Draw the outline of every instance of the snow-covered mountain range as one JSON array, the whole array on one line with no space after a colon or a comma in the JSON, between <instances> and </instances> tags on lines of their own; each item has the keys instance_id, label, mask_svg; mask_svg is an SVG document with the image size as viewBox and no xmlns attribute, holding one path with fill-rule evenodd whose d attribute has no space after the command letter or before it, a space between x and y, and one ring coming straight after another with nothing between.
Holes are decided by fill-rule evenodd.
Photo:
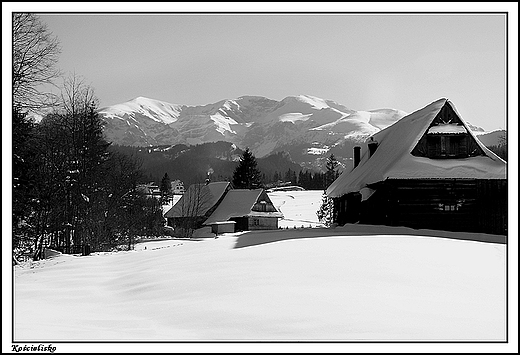
<instances>
[{"instance_id":1,"label":"snow-covered mountain range","mask_svg":"<svg viewBox=\"0 0 520 355\"><path fill-rule=\"evenodd\" d=\"M173 144L199 144L208 142L225 141L234 143L241 147L249 147L259 157L265 156L280 147L296 143L308 143L313 152L326 150L346 140L359 141L399 120L407 113L394 109L384 109L368 111L356 111L330 100L326 100L306 95L285 97L281 102L258 96L244 96L231 100L225 100L202 106L191 106L172 104L148 98L140 97L127 102L103 108L99 111L106 122L105 133L108 140L120 145L141 146Z\"/></svg>"},{"instance_id":2,"label":"snow-covered mountain range","mask_svg":"<svg viewBox=\"0 0 520 355\"><path fill-rule=\"evenodd\" d=\"M129 101L100 109L99 112L106 122L105 133L107 140L119 145L134 146L149 146L183 144L191 145L222 141L231 142L244 149L248 146L258 158L281 151L288 151L292 158L302 166L315 167L320 166L329 154L334 153L343 164L352 157L352 146L363 141L369 136L394 123L408 113L398 109L386 108L366 111L354 110L336 102L307 95L287 96L279 101L260 96L242 96L236 99L226 99L215 103L199 106L191 106L169 103L149 98L139 97ZM470 126L475 133L480 134L486 133L482 128Z\"/></svg>"}]
</instances>

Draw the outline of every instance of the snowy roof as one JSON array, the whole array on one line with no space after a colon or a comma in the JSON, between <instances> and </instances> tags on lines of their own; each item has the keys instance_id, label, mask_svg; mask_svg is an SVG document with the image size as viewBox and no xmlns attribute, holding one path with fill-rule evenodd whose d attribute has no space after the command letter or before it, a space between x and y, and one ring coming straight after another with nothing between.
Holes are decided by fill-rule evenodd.
<instances>
[{"instance_id":1,"label":"snowy roof","mask_svg":"<svg viewBox=\"0 0 520 355\"><path fill-rule=\"evenodd\" d=\"M468 132L464 126L455 124L442 124L434 126L433 126L428 130L428 134L464 134Z\"/></svg>"},{"instance_id":2,"label":"snowy roof","mask_svg":"<svg viewBox=\"0 0 520 355\"><path fill-rule=\"evenodd\" d=\"M188 189L174 206L164 215L166 218L179 217L184 217L188 216L192 217L197 216L202 216L220 200L230 185L230 182L214 182L207 184L193 184Z\"/></svg>"},{"instance_id":3,"label":"snowy roof","mask_svg":"<svg viewBox=\"0 0 520 355\"><path fill-rule=\"evenodd\" d=\"M389 179L430 179L461 178L484 179L506 179L506 163L487 148L475 137L476 142L486 155L457 159L433 159L414 156L411 152L445 104L450 106L460 119L469 135L474 138L473 133L467 127L454 106L449 100L442 98L402 118L392 125L373 135L374 139L380 143L377 149L370 158L366 148L358 166L350 171L345 171L327 188L327 196L332 197L338 197L351 192L356 192L370 184Z\"/></svg>"},{"instance_id":4,"label":"snowy roof","mask_svg":"<svg viewBox=\"0 0 520 355\"><path fill-rule=\"evenodd\" d=\"M216 209L204 223L206 225L212 224L216 222L222 222L234 217L275 217L280 218L284 216L279 212L266 212L252 211L253 207L260 199L272 205L272 203L266 193L265 194L263 189L256 189L252 190L244 189L234 189L228 191L225 197ZM261 198L262 194L265 195Z\"/></svg>"}]
</instances>

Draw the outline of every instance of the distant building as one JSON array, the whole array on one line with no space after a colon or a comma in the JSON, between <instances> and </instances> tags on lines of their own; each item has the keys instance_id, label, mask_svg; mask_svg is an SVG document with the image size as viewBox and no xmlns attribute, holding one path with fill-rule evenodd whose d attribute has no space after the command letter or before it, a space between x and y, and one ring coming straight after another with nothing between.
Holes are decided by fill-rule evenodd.
<instances>
[{"instance_id":1,"label":"distant building","mask_svg":"<svg viewBox=\"0 0 520 355\"><path fill-rule=\"evenodd\" d=\"M183 182L179 180L173 180L175 181L171 181L171 189L173 194L176 195L181 195L185 193L185 188Z\"/></svg>"},{"instance_id":2,"label":"distant building","mask_svg":"<svg viewBox=\"0 0 520 355\"><path fill-rule=\"evenodd\" d=\"M159 199L160 199L161 195L160 188L154 182L150 182L146 184L142 184L137 186L137 190L143 193L148 197L153 197Z\"/></svg>"},{"instance_id":3,"label":"distant building","mask_svg":"<svg viewBox=\"0 0 520 355\"><path fill-rule=\"evenodd\" d=\"M480 232L494 234L507 234L507 195L506 162L485 147L473 134L450 101L442 98L408 115L372 136L362 156L359 147L354 147L354 168L343 172L329 187L326 192L334 201L333 221L341 225L352 223L378 224L453 231Z\"/></svg>"},{"instance_id":4,"label":"distant building","mask_svg":"<svg viewBox=\"0 0 520 355\"><path fill-rule=\"evenodd\" d=\"M235 231L278 229L278 219L283 217L283 214L276 209L265 190L261 189L247 190L249 189L232 189L227 192L224 198L215 210L204 223L204 225L209 225L231 221L235 222Z\"/></svg>"}]
</instances>

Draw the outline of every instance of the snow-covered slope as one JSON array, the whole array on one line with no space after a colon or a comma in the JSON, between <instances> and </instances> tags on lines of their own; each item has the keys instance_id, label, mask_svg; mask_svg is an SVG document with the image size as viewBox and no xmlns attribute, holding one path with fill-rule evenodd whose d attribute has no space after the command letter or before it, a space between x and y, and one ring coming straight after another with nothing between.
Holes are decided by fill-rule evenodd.
<instances>
[{"instance_id":1,"label":"snow-covered slope","mask_svg":"<svg viewBox=\"0 0 520 355\"><path fill-rule=\"evenodd\" d=\"M292 192L276 192L276 202L295 223L296 229L227 234L215 239L209 234L198 240L176 240L154 241L138 244L133 252L97 253L85 257L64 255L14 268L13 314L12 339L16 342L46 343L107 341L112 342L253 341L325 341L348 342L364 341L461 342L506 342L506 253L506 245L466 240L467 233L437 232L430 236L423 230L395 227L353 225L332 229L299 227L316 210L320 195L308 195L305 202ZM75 344L85 350L89 344Z\"/></svg>"},{"instance_id":2,"label":"snow-covered slope","mask_svg":"<svg viewBox=\"0 0 520 355\"><path fill-rule=\"evenodd\" d=\"M135 115L140 115L159 123L168 124L175 122L178 118L181 109L181 105L175 105L152 99L142 97L138 97L130 101L121 104L117 104L99 111L107 119L132 119L137 122L135 119Z\"/></svg>"},{"instance_id":3,"label":"snow-covered slope","mask_svg":"<svg viewBox=\"0 0 520 355\"><path fill-rule=\"evenodd\" d=\"M224 141L239 142L241 135L250 124L249 120L263 116L272 104L270 100L264 98L248 97L243 97L236 100L223 100L216 103L200 106L191 106L172 104L148 98L139 97L128 102L103 108L99 112L106 122L105 133L108 140L117 144L137 146L142 146L187 143L192 144L198 144L208 142Z\"/></svg>"},{"instance_id":4,"label":"snow-covered slope","mask_svg":"<svg viewBox=\"0 0 520 355\"><path fill-rule=\"evenodd\" d=\"M104 130L105 135L108 141L121 145L142 146L153 145L161 141L180 139L180 132L168 125L177 121L181 110L181 106L142 97L138 97L130 101L101 109L99 113L104 119L106 123Z\"/></svg>"}]
</instances>

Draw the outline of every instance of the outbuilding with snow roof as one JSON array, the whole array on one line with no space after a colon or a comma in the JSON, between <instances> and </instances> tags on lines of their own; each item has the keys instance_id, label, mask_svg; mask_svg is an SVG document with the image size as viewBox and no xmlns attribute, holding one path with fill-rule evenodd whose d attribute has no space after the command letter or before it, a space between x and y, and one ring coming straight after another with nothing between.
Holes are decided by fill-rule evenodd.
<instances>
[{"instance_id":1,"label":"outbuilding with snow roof","mask_svg":"<svg viewBox=\"0 0 520 355\"><path fill-rule=\"evenodd\" d=\"M221 224L229 221L234 222L235 231L259 230L268 229L278 229L278 219L283 218L283 214L276 209L265 190L261 189L230 189L226 194L223 200L204 223L206 226Z\"/></svg>"},{"instance_id":2,"label":"outbuilding with snow roof","mask_svg":"<svg viewBox=\"0 0 520 355\"><path fill-rule=\"evenodd\" d=\"M507 163L487 148L475 137L454 106L448 99L442 98L402 118L395 123L370 137L367 147L362 155L355 149L354 169L345 171L327 188L327 195L334 200L333 222L340 224L355 223L397 225L419 228L503 234L507 234Z\"/></svg>"}]
</instances>

